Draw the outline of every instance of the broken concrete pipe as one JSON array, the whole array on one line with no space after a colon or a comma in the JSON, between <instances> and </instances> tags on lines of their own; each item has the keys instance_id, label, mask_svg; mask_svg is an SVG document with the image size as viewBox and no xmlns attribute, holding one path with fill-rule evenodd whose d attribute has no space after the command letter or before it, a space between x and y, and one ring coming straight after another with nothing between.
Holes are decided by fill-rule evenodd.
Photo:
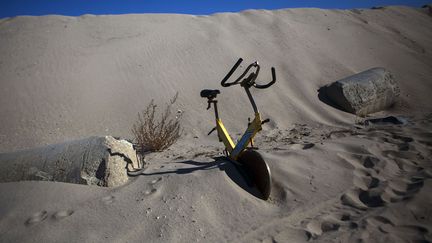
<instances>
[{"instance_id":1,"label":"broken concrete pipe","mask_svg":"<svg viewBox=\"0 0 432 243\"><path fill-rule=\"evenodd\" d=\"M362 116L386 109L393 105L400 93L400 89L394 80L392 74L384 68L376 67L334 82L324 87L323 90L326 96L339 107L346 111L357 115Z\"/></svg>"},{"instance_id":2,"label":"broken concrete pipe","mask_svg":"<svg viewBox=\"0 0 432 243\"><path fill-rule=\"evenodd\" d=\"M104 137L94 137L28 150L10 153L0 154L0 182L7 182L29 180L35 180L54 181L80 184L95 185L107 187L115 187L125 184L128 180L127 170L139 169L141 166L137 159L136 153L131 143L125 140L118 140L110 136Z\"/></svg>"}]
</instances>

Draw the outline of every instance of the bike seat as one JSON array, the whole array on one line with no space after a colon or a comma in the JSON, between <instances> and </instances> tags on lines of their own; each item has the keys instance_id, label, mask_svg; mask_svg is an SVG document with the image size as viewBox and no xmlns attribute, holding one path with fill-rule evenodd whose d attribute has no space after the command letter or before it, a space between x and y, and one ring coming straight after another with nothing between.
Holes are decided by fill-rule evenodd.
<instances>
[{"instance_id":1,"label":"bike seat","mask_svg":"<svg viewBox=\"0 0 432 243\"><path fill-rule=\"evenodd\" d=\"M220 91L219 90L215 90L205 89L201 91L200 94L201 97L211 99L216 98L217 94L220 94Z\"/></svg>"}]
</instances>

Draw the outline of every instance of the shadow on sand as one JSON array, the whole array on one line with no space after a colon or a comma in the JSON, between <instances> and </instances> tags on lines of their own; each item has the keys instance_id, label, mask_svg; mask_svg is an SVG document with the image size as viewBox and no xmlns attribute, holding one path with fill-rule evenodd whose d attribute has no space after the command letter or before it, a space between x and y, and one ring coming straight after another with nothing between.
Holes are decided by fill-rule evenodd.
<instances>
[{"instance_id":1,"label":"shadow on sand","mask_svg":"<svg viewBox=\"0 0 432 243\"><path fill-rule=\"evenodd\" d=\"M318 99L322 102L334 108L345 112L346 112L350 113L344 109L333 102L328 96L326 92L327 87L325 85L317 90L318 94Z\"/></svg>"},{"instance_id":2,"label":"shadow on sand","mask_svg":"<svg viewBox=\"0 0 432 243\"><path fill-rule=\"evenodd\" d=\"M177 162L176 163L180 164L191 165L191 167L184 168L180 168L173 170L147 173L145 172L146 168L145 168L137 173L127 173L130 175L128 176L151 175L176 174L181 175L193 173L193 172L203 170L210 170L218 168L222 171L224 171L229 178L236 184L241 188L249 193L254 196L261 199L262 196L258 189L254 186L251 180L248 175L242 167L236 165L229 161L224 157L214 157L215 161L209 162L200 162L192 160Z\"/></svg>"}]
</instances>

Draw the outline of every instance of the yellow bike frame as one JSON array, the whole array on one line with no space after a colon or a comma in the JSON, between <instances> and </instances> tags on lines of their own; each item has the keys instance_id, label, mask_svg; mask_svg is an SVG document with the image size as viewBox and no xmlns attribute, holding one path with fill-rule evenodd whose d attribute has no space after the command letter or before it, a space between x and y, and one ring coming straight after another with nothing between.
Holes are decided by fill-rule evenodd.
<instances>
[{"instance_id":1,"label":"yellow bike frame","mask_svg":"<svg viewBox=\"0 0 432 243\"><path fill-rule=\"evenodd\" d=\"M258 62L251 63L240 76L234 82L226 82L244 59L240 58L221 82L222 87L228 87L233 85L240 84L244 89L252 106L255 116L253 120L248 122L248 127L240 139L235 144L233 141L222 121L219 117L216 96L221 92L218 90L205 89L201 91L200 96L207 99L207 111L213 105L215 114L216 126L207 134L209 135L215 130L217 130L219 141L225 145L226 150L226 155L230 161L237 165L241 166L243 172L247 172L249 175L248 177L261 193L261 198L265 200L269 199L271 188L271 175L270 168L259 153L252 149L246 148L249 144L254 148L253 140L256 134L262 130L262 124L269 122L269 119L262 120L249 88L253 87L259 89L265 89L276 83L276 76L274 67L271 68L272 74L272 81L266 84L260 84L254 83L257 77L260 69ZM249 73L250 68L256 68L254 72ZM248 72L248 76L244 78Z\"/></svg>"},{"instance_id":2,"label":"yellow bike frame","mask_svg":"<svg viewBox=\"0 0 432 243\"><path fill-rule=\"evenodd\" d=\"M253 138L262 128L262 124L269 121L269 118L263 121L249 89L253 87L260 89L264 89L269 87L276 82L275 70L272 66L272 81L267 84L263 85L256 84L255 81L258 75L260 67L257 61L249 65L243 73L237 79L237 80L231 83L227 83L228 79L241 63L243 59L241 57L221 82L222 87L228 87L232 85L239 84L243 87L248 97L253 109L255 116L254 120L248 124L248 127L236 145L233 141L219 117L217 106L217 100L214 100L220 92L219 90L201 90L201 97L204 97L208 99L208 105L207 109L210 109L212 103L214 105L216 122L216 128L218 133L219 141L223 142L226 148L227 156L232 160L236 161L238 157L250 143L253 148ZM243 79L252 67L256 68L255 72L250 73L245 79ZM213 129L208 133L210 134L215 130Z\"/></svg>"},{"instance_id":3,"label":"yellow bike frame","mask_svg":"<svg viewBox=\"0 0 432 243\"><path fill-rule=\"evenodd\" d=\"M217 132L218 132L219 140L223 142L226 148L229 158L233 160L236 160L239 154L250 144L253 146L253 139L256 134L262 129L262 125L261 127L262 122L261 117L259 112L256 112L254 120L251 122L243 135L239 141L235 145L220 118L216 118Z\"/></svg>"}]
</instances>

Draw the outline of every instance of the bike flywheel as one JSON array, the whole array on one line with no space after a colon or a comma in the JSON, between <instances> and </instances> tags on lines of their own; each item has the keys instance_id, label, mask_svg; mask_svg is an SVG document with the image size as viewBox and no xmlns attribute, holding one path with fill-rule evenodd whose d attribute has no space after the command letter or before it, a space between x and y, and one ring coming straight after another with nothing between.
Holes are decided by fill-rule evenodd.
<instances>
[{"instance_id":1,"label":"bike flywheel","mask_svg":"<svg viewBox=\"0 0 432 243\"><path fill-rule=\"evenodd\" d=\"M271 173L269 167L261 155L256 150L248 149L241 153L238 157L237 162L239 162L246 172L248 177L251 181L257 188L261 194L261 199L266 200L269 198L271 190Z\"/></svg>"}]
</instances>

